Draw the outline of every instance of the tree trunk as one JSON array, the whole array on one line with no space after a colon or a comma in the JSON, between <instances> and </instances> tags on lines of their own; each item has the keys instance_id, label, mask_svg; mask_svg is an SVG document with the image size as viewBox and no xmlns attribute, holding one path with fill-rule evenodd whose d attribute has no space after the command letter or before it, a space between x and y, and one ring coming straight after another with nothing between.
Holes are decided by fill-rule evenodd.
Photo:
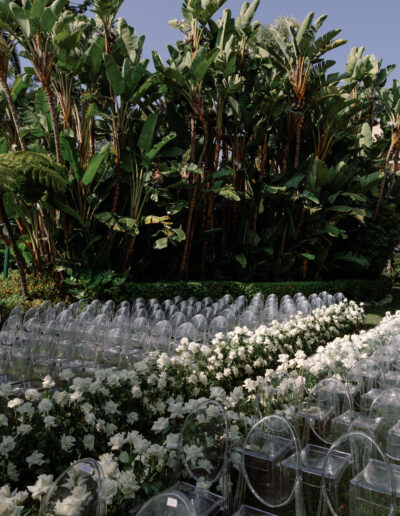
<instances>
[{"instance_id":1,"label":"tree trunk","mask_svg":"<svg viewBox=\"0 0 400 516\"><path fill-rule=\"evenodd\" d=\"M122 272L126 272L129 266L130 262L133 252L136 240L136 236L131 236L128 242L126 249L123 265Z\"/></svg>"},{"instance_id":2,"label":"tree trunk","mask_svg":"<svg viewBox=\"0 0 400 516\"><path fill-rule=\"evenodd\" d=\"M190 191L189 196L189 208L187 221L185 231L186 237L181 259L181 262L179 272L180 276L182 277L186 270L190 252L191 245L190 244L190 236L192 233L192 227L194 210L196 202L198 186L197 183L193 190ZM190 128L191 150L191 162L195 164L196 152L196 122L193 116L190 119ZM188 181L190 185L190 177Z\"/></svg>"},{"instance_id":3,"label":"tree trunk","mask_svg":"<svg viewBox=\"0 0 400 516\"><path fill-rule=\"evenodd\" d=\"M303 206L301 210L299 221L297 226L296 231L294 238L294 241L298 241L297 240L300 234L304 220L306 211L306 208Z\"/></svg>"},{"instance_id":4,"label":"tree trunk","mask_svg":"<svg viewBox=\"0 0 400 516\"><path fill-rule=\"evenodd\" d=\"M384 176L381 181L380 185L378 198L373 218L374 221L377 218L382 200L383 196L386 179L386 172L390 162L390 157L392 153L394 146L392 142L391 144L386 157L386 161L384 169Z\"/></svg>"},{"instance_id":5,"label":"tree trunk","mask_svg":"<svg viewBox=\"0 0 400 516\"><path fill-rule=\"evenodd\" d=\"M46 94L49 106L50 114L52 122L55 147L56 159L57 163L63 163L63 160L61 152L60 135L58 117L56 107L56 99L54 93L50 87L47 85L43 86Z\"/></svg>"},{"instance_id":6,"label":"tree trunk","mask_svg":"<svg viewBox=\"0 0 400 516\"><path fill-rule=\"evenodd\" d=\"M282 255L284 251L286 245L286 241L288 229L289 227L289 223L287 222L284 227L283 233L282 234L281 243L279 251L279 255L277 260L277 264L278 270L281 268L282 262Z\"/></svg>"},{"instance_id":7,"label":"tree trunk","mask_svg":"<svg viewBox=\"0 0 400 516\"><path fill-rule=\"evenodd\" d=\"M19 271L22 292L25 297L28 297L28 292L26 276L25 269L25 264L17 244L13 230L7 215L5 209L3 201L3 194L0 194L0 216L8 232L9 238L14 255L17 267Z\"/></svg>"},{"instance_id":8,"label":"tree trunk","mask_svg":"<svg viewBox=\"0 0 400 516\"><path fill-rule=\"evenodd\" d=\"M27 151L26 145L24 140L20 134L20 128L19 119L16 107L12 98L11 92L8 85L6 76L5 78L3 74L0 74L0 82L5 92L6 98L8 103L15 128L19 142L22 151Z\"/></svg>"},{"instance_id":9,"label":"tree trunk","mask_svg":"<svg viewBox=\"0 0 400 516\"><path fill-rule=\"evenodd\" d=\"M294 167L296 170L299 166L300 157L301 141L302 117L298 117L296 121L296 141L295 156Z\"/></svg>"},{"instance_id":10,"label":"tree trunk","mask_svg":"<svg viewBox=\"0 0 400 516\"><path fill-rule=\"evenodd\" d=\"M393 169L388 189L386 194L386 198L390 198L389 197L393 188L395 184L396 178L396 174L398 166L399 157L400 149L398 148L397 148L394 155L393 164Z\"/></svg>"},{"instance_id":11,"label":"tree trunk","mask_svg":"<svg viewBox=\"0 0 400 516\"><path fill-rule=\"evenodd\" d=\"M180 265L180 271L179 269L180 276L183 276L187 268L188 255L189 249L190 239L189 235L191 234L192 223L194 211L197 195L198 186L197 184L191 192L189 204L189 209L186 227L185 231L186 237Z\"/></svg>"}]
</instances>

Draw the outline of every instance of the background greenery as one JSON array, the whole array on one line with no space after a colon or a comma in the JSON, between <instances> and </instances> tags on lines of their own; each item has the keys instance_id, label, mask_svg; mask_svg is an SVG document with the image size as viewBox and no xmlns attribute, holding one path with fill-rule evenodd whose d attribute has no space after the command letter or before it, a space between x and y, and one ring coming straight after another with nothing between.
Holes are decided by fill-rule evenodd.
<instances>
[{"instance_id":1,"label":"background greenery","mask_svg":"<svg viewBox=\"0 0 400 516\"><path fill-rule=\"evenodd\" d=\"M400 149L400 84L387 82L393 66L385 66L373 55L364 55L364 48L352 48L343 74L331 73L330 51L344 43L337 30L323 33L324 15L317 19L312 12L303 20L255 21L259 0L244 3L240 16L233 18L227 0L183 0L181 21L170 20L182 38L169 48L170 58L165 64L155 52L152 66L141 56L144 38L117 15L122 0L95 0L73 5L66 0L0 1L0 222L0 238L11 248L22 278L26 267L32 272L53 271L67 279L86 270L107 275L104 271L128 272L132 281L179 280L302 281L338 278L378 278L399 239L400 218L397 166ZM372 139L372 128L380 121L382 136ZM32 64L20 71L18 52ZM228 7L219 20L214 15L222 5Z\"/></svg>"}]
</instances>

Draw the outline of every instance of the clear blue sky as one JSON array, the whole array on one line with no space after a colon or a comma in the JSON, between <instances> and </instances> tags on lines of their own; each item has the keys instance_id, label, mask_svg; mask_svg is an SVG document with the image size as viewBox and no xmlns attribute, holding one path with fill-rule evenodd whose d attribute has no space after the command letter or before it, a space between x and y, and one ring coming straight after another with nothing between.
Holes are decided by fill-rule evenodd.
<instances>
[{"instance_id":1,"label":"clear blue sky","mask_svg":"<svg viewBox=\"0 0 400 516\"><path fill-rule=\"evenodd\" d=\"M255 19L260 20L264 24L272 23L279 15L294 16L301 21L309 11L314 11L316 15L328 14L328 18L321 29L321 34L329 30L338 28L342 29L341 37L349 41L346 45L331 52L329 58L338 61L335 70L342 71L351 47L356 46L365 46L365 53L376 55L378 59L383 58L383 65L394 64L398 65L391 77L400 79L400 53L399 46L400 0L280 0L279 2L271 0L261 0ZM119 16L126 18L127 22L135 28L138 35L146 34L145 49L144 55L149 58L153 49L159 51L164 60L168 57L167 44L173 44L176 40L180 39L181 33L173 29L168 24L168 20L176 18L181 19L181 0L125 0L119 12ZM243 0L228 0L223 7L231 9L235 17L240 11Z\"/></svg>"}]
</instances>

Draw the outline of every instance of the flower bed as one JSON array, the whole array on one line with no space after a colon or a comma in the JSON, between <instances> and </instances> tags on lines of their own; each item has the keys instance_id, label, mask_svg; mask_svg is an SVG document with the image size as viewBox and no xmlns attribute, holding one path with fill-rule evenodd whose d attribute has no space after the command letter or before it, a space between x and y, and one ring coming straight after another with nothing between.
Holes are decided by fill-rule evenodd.
<instances>
[{"instance_id":1,"label":"flower bed","mask_svg":"<svg viewBox=\"0 0 400 516\"><path fill-rule=\"evenodd\" d=\"M309 384L320 376L321 371L312 371L313 358L306 358L316 350L322 356L321 349L330 350L338 346L338 341L321 348L327 342L346 333L355 331L363 320L363 309L352 301L314 311L308 318L296 317L286 323L275 323L270 327L262 326L253 332L238 327L225 338L217 336L211 348L183 341L175 357L159 354L137 363L134 369L121 371L99 370L94 378L78 378L67 370L62 373L62 385L55 387L51 377L44 380L42 393L32 388L26 391L24 398L13 398L7 385L0 386L0 468L1 474L0 507L10 507L8 514L18 514L18 507L32 507L35 514L44 495L53 480L74 460L86 456L98 458L106 476L106 488L110 514L120 514L135 503L134 499L145 499L168 486L180 429L184 418L197 404L208 397L223 403L231 420L232 438L240 435L254 410L255 393L262 390L263 411L270 412L279 409L290 411L291 394L305 381Z\"/></svg>"}]
</instances>

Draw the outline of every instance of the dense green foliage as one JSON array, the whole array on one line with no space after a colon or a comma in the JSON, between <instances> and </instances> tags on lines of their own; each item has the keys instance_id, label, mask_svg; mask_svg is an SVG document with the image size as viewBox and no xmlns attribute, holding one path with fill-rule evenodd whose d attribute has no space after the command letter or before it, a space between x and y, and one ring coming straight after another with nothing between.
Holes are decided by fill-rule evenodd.
<instances>
[{"instance_id":1,"label":"dense green foliage","mask_svg":"<svg viewBox=\"0 0 400 516\"><path fill-rule=\"evenodd\" d=\"M280 298L286 294L293 295L298 292L302 292L306 296L326 290L331 293L342 292L351 300L360 301L374 300L378 301L384 298L390 291L392 287L392 282L390 278L375 280L338 280L299 282L276 282L272 283L262 282L245 283L234 281L209 281L199 282L193 281L142 283L132 282L125 276L118 275L111 271L107 271L97 275L90 274L82 275L69 281L68 292L76 297L81 298L106 300L111 298L117 301L131 300L141 296L145 299L156 298L163 300L179 295L185 299L195 295L199 300L208 296L217 299L228 293L235 297L243 294L250 298L260 291L265 296L274 293Z\"/></svg>"},{"instance_id":2,"label":"dense green foliage","mask_svg":"<svg viewBox=\"0 0 400 516\"><path fill-rule=\"evenodd\" d=\"M44 300L50 300L53 304L66 298L65 294L52 276L45 274L41 276L31 275L27 277L28 288L30 294L28 299L19 293L18 285L19 281L18 275L16 271L11 271L7 279L0 278L0 316L4 319L15 306L23 304L27 310L30 306L38 305Z\"/></svg>"},{"instance_id":3,"label":"dense green foliage","mask_svg":"<svg viewBox=\"0 0 400 516\"><path fill-rule=\"evenodd\" d=\"M78 299L98 299L102 300L113 299L117 302L143 297L147 300L155 297L162 300L179 295L186 299L192 296L202 299L209 296L217 299L228 293L234 296L245 295L250 297L261 291L265 296L273 292L280 297L287 294L292 295L300 291L307 296L314 292L318 293L324 290L334 293L342 292L350 299L357 301L380 301L391 291L392 283L391 279L373 280L336 280L305 282L283 282L267 283L259 282L247 283L232 281L206 281L202 282L190 281L140 283L130 280L128 275L121 275L110 270L97 274L83 274L67 278L63 286L52 277L46 274L40 276L28 275L27 280L29 293L29 299L18 293L18 275L16 271L11 271L7 279L0 278L0 317L5 318L14 307L20 304L24 305L26 309L45 300L55 303L61 300L68 302Z\"/></svg>"},{"instance_id":4,"label":"dense green foliage","mask_svg":"<svg viewBox=\"0 0 400 516\"><path fill-rule=\"evenodd\" d=\"M385 67L372 55L364 55L363 48L352 48L343 74L331 73L330 51L346 42L338 38L339 30L322 32L325 15L315 19L311 12L301 24L288 18L270 26L254 21L259 1L246 2L236 19L228 8L217 21L214 15L229 0L183 0L182 19L169 22L183 37L169 48L170 57L165 63L153 52L154 73L142 54L144 39L118 15L121 0L93 0L74 7L68 0L12 2L0 0L0 154L0 196L6 211L3 222L14 221L18 247L12 247L22 273L17 249L32 270L80 268L126 272L136 281L190 279L259 281L328 279L336 277L378 278L399 237L399 189L395 178L400 148L400 85L395 80L389 88L386 81L394 66ZM9 63L14 61L17 47L32 64L20 75L15 65L9 75ZM380 121L382 136L372 139L372 128ZM13 243L1 229L0 236L7 244ZM13 168L18 172L12 182L8 179ZM86 7L95 12L95 18L85 11Z\"/></svg>"}]
</instances>

